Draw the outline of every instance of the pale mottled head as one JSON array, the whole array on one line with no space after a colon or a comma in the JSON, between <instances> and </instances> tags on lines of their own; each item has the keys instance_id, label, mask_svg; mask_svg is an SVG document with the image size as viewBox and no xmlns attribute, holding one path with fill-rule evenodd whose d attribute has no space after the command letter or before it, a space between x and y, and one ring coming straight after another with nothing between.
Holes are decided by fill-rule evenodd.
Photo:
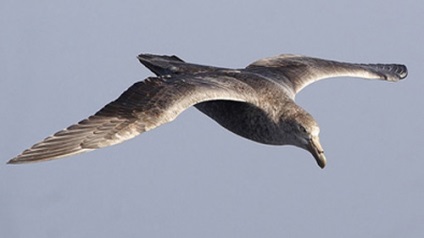
<instances>
[{"instance_id":1,"label":"pale mottled head","mask_svg":"<svg viewBox=\"0 0 424 238\"><path fill-rule=\"evenodd\" d=\"M280 122L281 128L286 135L286 141L287 143L304 149L308 151L312 154L319 166L319 167L324 168L326 164L326 158L322 147L319 140L319 135L320 129L318 125L311 115L302 109L298 108L293 114L283 115Z\"/></svg>"}]
</instances>

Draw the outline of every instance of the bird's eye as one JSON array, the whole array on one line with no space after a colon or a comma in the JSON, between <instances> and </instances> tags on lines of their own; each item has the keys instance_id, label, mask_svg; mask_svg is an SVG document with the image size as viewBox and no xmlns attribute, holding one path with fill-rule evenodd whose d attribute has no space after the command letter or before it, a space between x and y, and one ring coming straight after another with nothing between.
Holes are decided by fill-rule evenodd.
<instances>
[{"instance_id":1,"label":"bird's eye","mask_svg":"<svg viewBox=\"0 0 424 238\"><path fill-rule=\"evenodd\" d=\"M302 133L307 133L306 129L304 129L306 128L301 125L297 126L299 127L299 131L304 132Z\"/></svg>"}]
</instances>

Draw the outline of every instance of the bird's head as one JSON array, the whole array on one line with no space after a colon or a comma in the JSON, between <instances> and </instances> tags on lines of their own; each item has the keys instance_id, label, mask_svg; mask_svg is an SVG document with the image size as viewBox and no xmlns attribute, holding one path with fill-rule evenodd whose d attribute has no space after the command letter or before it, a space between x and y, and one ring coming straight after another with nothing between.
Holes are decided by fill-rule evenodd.
<instances>
[{"instance_id":1,"label":"bird's head","mask_svg":"<svg viewBox=\"0 0 424 238\"><path fill-rule=\"evenodd\" d=\"M312 154L316 161L319 167L324 168L326 164L326 158L322 147L319 140L319 135L320 129L318 125L311 115L303 111L299 111L301 112L296 113L289 118L285 118L284 122L282 122L282 128L287 137L287 143L304 149L308 151Z\"/></svg>"}]
</instances>

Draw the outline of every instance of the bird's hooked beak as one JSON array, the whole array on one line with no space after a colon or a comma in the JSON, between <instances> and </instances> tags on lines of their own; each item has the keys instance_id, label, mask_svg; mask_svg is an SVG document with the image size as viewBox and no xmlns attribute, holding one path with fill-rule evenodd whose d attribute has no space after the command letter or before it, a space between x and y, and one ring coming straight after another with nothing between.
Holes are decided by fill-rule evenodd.
<instances>
[{"instance_id":1,"label":"bird's hooked beak","mask_svg":"<svg viewBox=\"0 0 424 238\"><path fill-rule=\"evenodd\" d=\"M323 149L319 141L319 137L317 136L313 136L309 139L308 143L307 148L309 152L313 155L316 160L317 163L320 168L324 168L326 164L326 157L325 157Z\"/></svg>"}]
</instances>

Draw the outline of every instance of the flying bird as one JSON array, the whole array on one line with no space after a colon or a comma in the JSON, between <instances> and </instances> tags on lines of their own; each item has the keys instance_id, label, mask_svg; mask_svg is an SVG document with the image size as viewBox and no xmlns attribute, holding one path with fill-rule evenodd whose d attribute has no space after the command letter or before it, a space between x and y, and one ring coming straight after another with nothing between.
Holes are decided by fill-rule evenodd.
<instances>
[{"instance_id":1,"label":"flying bird","mask_svg":"<svg viewBox=\"0 0 424 238\"><path fill-rule=\"evenodd\" d=\"M309 151L322 169L326 166L326 158L319 140L319 126L311 115L295 103L295 95L305 87L312 83L322 79L334 77L354 77L370 79L378 79L393 82L399 81L407 76L407 67L399 64L361 64L347 63L304 56L287 54L261 59L241 69L232 69L187 63L175 56L164 56L148 54L140 54L137 60L157 75L134 84L115 100L105 106L93 115L46 138L7 162L13 164L50 160L81 153L120 143L175 119L184 110L193 106L233 133L260 143L272 145L292 145Z\"/></svg>"}]
</instances>

